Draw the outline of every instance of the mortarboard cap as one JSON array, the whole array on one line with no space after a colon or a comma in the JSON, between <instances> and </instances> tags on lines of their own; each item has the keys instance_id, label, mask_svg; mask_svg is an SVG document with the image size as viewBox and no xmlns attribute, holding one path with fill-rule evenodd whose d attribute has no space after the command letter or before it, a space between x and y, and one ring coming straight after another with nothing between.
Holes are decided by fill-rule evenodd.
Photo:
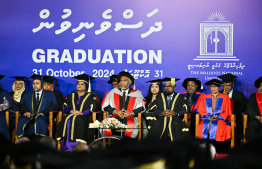
<instances>
[{"instance_id":1,"label":"mortarboard cap","mask_svg":"<svg viewBox=\"0 0 262 169\"><path fill-rule=\"evenodd\" d=\"M34 74L29 78L32 78L34 80L41 80L41 86L43 86L43 76L41 75Z\"/></svg>"},{"instance_id":2,"label":"mortarboard cap","mask_svg":"<svg viewBox=\"0 0 262 169\"><path fill-rule=\"evenodd\" d=\"M53 84L54 80L55 82L55 87L57 87L57 79L52 76L47 75L47 76L42 77L44 78L44 82L49 84Z\"/></svg>"},{"instance_id":3,"label":"mortarboard cap","mask_svg":"<svg viewBox=\"0 0 262 169\"><path fill-rule=\"evenodd\" d=\"M76 81L82 81L88 84L89 88L88 86L88 92L91 92L91 87L90 80L96 79L91 76L86 74L82 74L74 77L73 78L79 79Z\"/></svg>"},{"instance_id":4,"label":"mortarboard cap","mask_svg":"<svg viewBox=\"0 0 262 169\"><path fill-rule=\"evenodd\" d=\"M236 82L236 78L238 78L238 77L230 73L228 73L220 76L217 77L221 79L223 79L221 80L225 83L233 82L234 80L234 86Z\"/></svg>"},{"instance_id":5,"label":"mortarboard cap","mask_svg":"<svg viewBox=\"0 0 262 169\"><path fill-rule=\"evenodd\" d=\"M222 82L217 79L213 79L209 81L204 84L208 86L210 85L214 85L219 87L224 84L222 83L224 82Z\"/></svg>"},{"instance_id":6,"label":"mortarboard cap","mask_svg":"<svg viewBox=\"0 0 262 169\"><path fill-rule=\"evenodd\" d=\"M186 78L182 84L182 85L186 90L187 88L187 84L190 80L191 81L195 82L198 86L197 90L196 88L197 92L199 89L203 89L203 85L202 84L198 78Z\"/></svg>"},{"instance_id":7,"label":"mortarboard cap","mask_svg":"<svg viewBox=\"0 0 262 169\"><path fill-rule=\"evenodd\" d=\"M28 77L22 76L14 76L9 78L15 78L15 81L22 81L26 82L27 87L29 84Z\"/></svg>"},{"instance_id":8,"label":"mortarboard cap","mask_svg":"<svg viewBox=\"0 0 262 169\"><path fill-rule=\"evenodd\" d=\"M172 86L175 86L176 82L177 81L181 79L175 78L170 78L166 77L163 79L161 80L164 81L166 83L170 82Z\"/></svg>"},{"instance_id":9,"label":"mortarboard cap","mask_svg":"<svg viewBox=\"0 0 262 169\"><path fill-rule=\"evenodd\" d=\"M24 76L14 76L9 78L15 78L16 81L24 81L28 80L28 78Z\"/></svg>"},{"instance_id":10,"label":"mortarboard cap","mask_svg":"<svg viewBox=\"0 0 262 169\"><path fill-rule=\"evenodd\" d=\"M116 77L118 76L114 74L110 76L110 80L106 82L109 84L112 84L112 82L119 82L118 78Z\"/></svg>"},{"instance_id":11,"label":"mortarboard cap","mask_svg":"<svg viewBox=\"0 0 262 169\"><path fill-rule=\"evenodd\" d=\"M43 76L41 75L34 74L29 78L32 78L34 80L42 80L43 78Z\"/></svg>"},{"instance_id":12,"label":"mortarboard cap","mask_svg":"<svg viewBox=\"0 0 262 169\"><path fill-rule=\"evenodd\" d=\"M0 75L0 80L5 77L4 75Z\"/></svg>"},{"instance_id":13,"label":"mortarboard cap","mask_svg":"<svg viewBox=\"0 0 262 169\"><path fill-rule=\"evenodd\" d=\"M121 71L117 76L117 77L120 83L120 80L123 75L124 76L128 77L132 82L131 86L132 85L135 83L134 77L130 74L130 73L125 71Z\"/></svg>"},{"instance_id":14,"label":"mortarboard cap","mask_svg":"<svg viewBox=\"0 0 262 169\"><path fill-rule=\"evenodd\" d=\"M260 84L262 83L262 77L259 77L254 83L254 84L256 88L260 88Z\"/></svg>"},{"instance_id":15,"label":"mortarboard cap","mask_svg":"<svg viewBox=\"0 0 262 169\"><path fill-rule=\"evenodd\" d=\"M146 83L150 82L152 84L161 84L162 80L163 79L157 79L155 80L151 80L146 82Z\"/></svg>"}]
</instances>

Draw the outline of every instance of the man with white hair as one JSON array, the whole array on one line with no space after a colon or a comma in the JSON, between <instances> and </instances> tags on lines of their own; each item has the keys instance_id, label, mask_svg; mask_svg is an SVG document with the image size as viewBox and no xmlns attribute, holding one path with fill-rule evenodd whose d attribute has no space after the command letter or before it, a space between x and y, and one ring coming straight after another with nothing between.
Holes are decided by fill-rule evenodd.
<instances>
[{"instance_id":1,"label":"man with white hair","mask_svg":"<svg viewBox=\"0 0 262 169\"><path fill-rule=\"evenodd\" d=\"M123 123L127 124L128 130L127 128L125 133L127 137L136 138L138 134L138 129L131 129L134 128L138 128L138 119L137 117L138 113L141 113L145 111L145 107L144 98L142 92L133 88L129 88L131 87L129 86L134 84L134 77L128 72L123 71L118 74L117 78L119 79L120 84L120 88L115 88L111 90L111 91L107 93L102 103L102 110L108 113L109 116L114 117ZM105 130L105 136L110 135L112 134L110 130Z\"/></svg>"}]
</instances>

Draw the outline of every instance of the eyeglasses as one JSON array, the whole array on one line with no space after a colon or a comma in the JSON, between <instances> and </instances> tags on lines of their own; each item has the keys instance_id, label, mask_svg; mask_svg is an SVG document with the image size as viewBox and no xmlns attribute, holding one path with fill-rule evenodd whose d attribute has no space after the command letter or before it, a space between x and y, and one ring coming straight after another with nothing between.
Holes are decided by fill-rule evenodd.
<instances>
[{"instance_id":1,"label":"eyeglasses","mask_svg":"<svg viewBox=\"0 0 262 169\"><path fill-rule=\"evenodd\" d=\"M37 83L32 83L32 85L39 85L41 83L35 82Z\"/></svg>"},{"instance_id":2,"label":"eyeglasses","mask_svg":"<svg viewBox=\"0 0 262 169\"><path fill-rule=\"evenodd\" d=\"M164 86L164 88L170 88L174 86L172 86Z\"/></svg>"},{"instance_id":3,"label":"eyeglasses","mask_svg":"<svg viewBox=\"0 0 262 169\"><path fill-rule=\"evenodd\" d=\"M187 87L191 87L190 86L194 87L196 85L194 84L188 84Z\"/></svg>"}]
</instances>

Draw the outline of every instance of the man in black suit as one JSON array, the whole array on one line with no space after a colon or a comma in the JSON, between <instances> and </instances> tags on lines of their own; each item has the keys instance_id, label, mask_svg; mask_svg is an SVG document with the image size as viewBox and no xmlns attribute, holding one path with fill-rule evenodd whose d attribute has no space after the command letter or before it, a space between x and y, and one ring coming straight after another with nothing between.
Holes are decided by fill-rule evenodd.
<instances>
[{"instance_id":1,"label":"man in black suit","mask_svg":"<svg viewBox=\"0 0 262 169\"><path fill-rule=\"evenodd\" d=\"M218 77L223 80L224 86L224 90L219 92L222 93L227 94L233 101L233 114L237 115L236 116L237 134L240 137L236 139L236 143L239 144L241 143L241 137L243 133L242 115L242 114L245 110L246 103L244 94L240 91L234 90L233 88L235 85L237 76L233 76L235 75L229 73L219 76Z\"/></svg>"}]
</instances>

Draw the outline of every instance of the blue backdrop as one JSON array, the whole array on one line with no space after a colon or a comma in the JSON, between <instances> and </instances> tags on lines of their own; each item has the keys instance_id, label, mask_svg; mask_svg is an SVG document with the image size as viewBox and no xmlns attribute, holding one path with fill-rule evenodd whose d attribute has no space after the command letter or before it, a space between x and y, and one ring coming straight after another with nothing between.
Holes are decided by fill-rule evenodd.
<instances>
[{"instance_id":1,"label":"blue backdrop","mask_svg":"<svg viewBox=\"0 0 262 169\"><path fill-rule=\"evenodd\" d=\"M256 0L167 0L132 0L128 1L118 0L46 0L42 1L30 0L23 1L19 0L6 1L0 0L0 73L6 76L1 82L3 88L11 91L13 82L12 76L26 76L30 77L32 73L47 74L58 77L59 88L65 96L75 89L76 80L71 77L84 72L96 78L92 84L93 89L99 90L102 96L112 88L106 83L112 73L116 74L124 69L135 76L136 87L146 95L149 84L144 83L149 80L166 77L173 77L182 79L177 84L177 93L186 91L181 85L184 79L188 77L197 77L204 83L209 80L223 74L230 72L238 76L236 89L243 91L246 97L257 90L253 84L256 79L261 76L262 31L262 0ZM205 86L202 92L209 93L209 88Z\"/></svg>"}]
</instances>

